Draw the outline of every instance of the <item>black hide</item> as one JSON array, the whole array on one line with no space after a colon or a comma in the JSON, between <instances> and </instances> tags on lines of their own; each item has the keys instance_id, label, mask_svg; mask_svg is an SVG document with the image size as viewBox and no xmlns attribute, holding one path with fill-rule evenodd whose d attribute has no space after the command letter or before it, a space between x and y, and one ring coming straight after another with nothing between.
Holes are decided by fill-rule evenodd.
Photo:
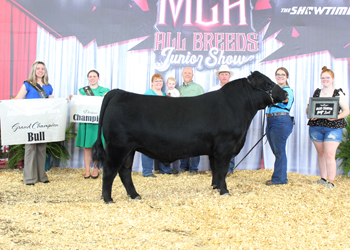
<instances>
[{"instance_id":1,"label":"black hide","mask_svg":"<svg viewBox=\"0 0 350 250\"><path fill-rule=\"evenodd\" d=\"M253 118L259 109L263 109L268 105L272 104L273 99L275 103L287 100L287 93L267 77L259 72L255 71L250 76L230 82L219 90L194 97L173 98L167 97L140 95L117 89L108 92L103 101L100 114L99 131L103 130L103 134L106 142L106 152L102 145L100 132L92 150L93 161L99 164L103 164L103 180L102 195L106 203L113 202L111 196L112 183L118 172L130 198L140 198L134 187L131 176L131 168L135 151L138 151L167 165L176 160L201 155L208 155L213 175L212 180L212 185L220 190L221 195L228 194L225 178L231 157L237 155L243 147L249 126Z\"/></svg>"}]
</instances>

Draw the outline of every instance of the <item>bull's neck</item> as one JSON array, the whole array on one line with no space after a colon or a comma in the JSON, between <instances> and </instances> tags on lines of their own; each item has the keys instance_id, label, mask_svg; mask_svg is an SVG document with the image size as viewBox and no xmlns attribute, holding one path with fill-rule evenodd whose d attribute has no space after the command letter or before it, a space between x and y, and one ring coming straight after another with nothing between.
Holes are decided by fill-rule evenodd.
<instances>
[{"instance_id":1,"label":"bull's neck","mask_svg":"<svg viewBox=\"0 0 350 250\"><path fill-rule=\"evenodd\" d=\"M254 89L248 82L244 77L241 82L233 84L229 87L233 90L227 91L235 94L229 100L233 106L233 107L238 104L244 109L245 116L251 121L259 110L264 109L269 105L273 103L272 102L267 93L260 90Z\"/></svg>"}]
</instances>

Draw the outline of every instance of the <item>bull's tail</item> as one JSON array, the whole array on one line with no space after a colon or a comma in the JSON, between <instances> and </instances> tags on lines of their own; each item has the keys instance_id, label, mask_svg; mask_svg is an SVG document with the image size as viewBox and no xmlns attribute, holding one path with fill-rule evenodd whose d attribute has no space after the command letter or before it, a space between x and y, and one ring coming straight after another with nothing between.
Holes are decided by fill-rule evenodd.
<instances>
[{"instance_id":1,"label":"bull's tail","mask_svg":"<svg viewBox=\"0 0 350 250\"><path fill-rule=\"evenodd\" d=\"M95 165L99 168L102 166L106 157L106 153L103 146L102 139L103 120L104 116L105 110L110 100L114 97L115 93L116 90L112 90L106 94L103 100L100 112L98 128L98 136L96 141L93 145L92 150L92 159Z\"/></svg>"}]
</instances>

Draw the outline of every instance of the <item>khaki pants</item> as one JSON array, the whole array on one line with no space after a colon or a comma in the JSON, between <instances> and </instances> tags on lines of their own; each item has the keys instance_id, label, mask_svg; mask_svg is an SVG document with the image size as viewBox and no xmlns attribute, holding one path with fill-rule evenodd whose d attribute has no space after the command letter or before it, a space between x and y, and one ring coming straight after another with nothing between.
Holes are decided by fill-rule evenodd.
<instances>
[{"instance_id":1,"label":"khaki pants","mask_svg":"<svg viewBox=\"0 0 350 250\"><path fill-rule=\"evenodd\" d=\"M48 181L48 179L47 175L45 171L46 153L46 143L39 143L35 144L25 144L25 151L24 162L25 164L23 174L23 179L25 184L29 184L37 182L37 181L42 182Z\"/></svg>"}]
</instances>

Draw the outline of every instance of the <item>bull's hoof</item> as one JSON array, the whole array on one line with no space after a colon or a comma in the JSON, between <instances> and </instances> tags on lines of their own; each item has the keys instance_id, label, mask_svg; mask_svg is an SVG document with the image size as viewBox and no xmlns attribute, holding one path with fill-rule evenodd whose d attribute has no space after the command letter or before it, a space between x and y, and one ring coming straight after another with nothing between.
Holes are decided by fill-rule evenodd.
<instances>
[{"instance_id":1,"label":"bull's hoof","mask_svg":"<svg viewBox=\"0 0 350 250\"><path fill-rule=\"evenodd\" d=\"M223 196L231 196L230 193L223 193L225 194L220 194Z\"/></svg>"},{"instance_id":2,"label":"bull's hoof","mask_svg":"<svg viewBox=\"0 0 350 250\"><path fill-rule=\"evenodd\" d=\"M105 201L105 204L113 204L115 202L112 200L108 201Z\"/></svg>"},{"instance_id":3,"label":"bull's hoof","mask_svg":"<svg viewBox=\"0 0 350 250\"><path fill-rule=\"evenodd\" d=\"M139 195L133 198L131 197L133 200L141 200L141 196Z\"/></svg>"},{"instance_id":4,"label":"bull's hoof","mask_svg":"<svg viewBox=\"0 0 350 250\"><path fill-rule=\"evenodd\" d=\"M218 189L217 185L212 185L213 187L213 189Z\"/></svg>"}]
</instances>

